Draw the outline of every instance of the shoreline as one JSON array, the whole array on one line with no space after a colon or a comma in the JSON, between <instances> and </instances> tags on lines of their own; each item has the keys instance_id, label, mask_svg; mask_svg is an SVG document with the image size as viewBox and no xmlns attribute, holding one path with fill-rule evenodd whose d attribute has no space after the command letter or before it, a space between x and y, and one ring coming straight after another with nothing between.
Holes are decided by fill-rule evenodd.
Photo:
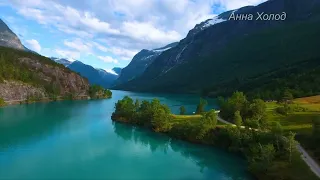
<instances>
[{"instance_id":1,"label":"shoreline","mask_svg":"<svg viewBox=\"0 0 320 180\"><path fill-rule=\"evenodd\" d=\"M153 133L157 133L165 135L172 139L179 140L198 145L203 145L210 146L214 148L218 148L229 153L231 153L240 157L244 159L249 164L248 160L243 152L237 151L232 151L222 144L218 143L213 142L215 141L210 141L210 138L221 131L223 131L224 126L218 126L213 130L211 130L207 137L203 138L204 139L190 138L187 137L185 138L174 135L174 131L162 132L158 132L152 128L148 128L148 127L136 124L126 120L125 118L117 116L111 116L112 121L116 123L127 124L125 125L132 126L140 127L142 128L150 131ZM296 162L292 164L290 168L294 168L299 167L298 164L302 162L303 162L304 166L309 168L310 172L314 173L315 177L319 178L319 172L315 171L314 168L309 165L311 164L307 162L304 157L301 153L302 152L297 149L298 150L293 156L294 160L292 161ZM245 171L251 175L254 179L258 179L263 178L264 175L260 174L256 174L250 170L248 165ZM229 126L231 125L233 123L230 123ZM299 144L296 146L299 147ZM252 130L255 131L257 130Z\"/></svg>"},{"instance_id":2,"label":"shoreline","mask_svg":"<svg viewBox=\"0 0 320 180\"><path fill-rule=\"evenodd\" d=\"M169 132L157 132L153 130L155 129L144 127L146 126L142 126L128 122L127 121L123 119L124 120L118 119L113 119L111 116L112 121L116 123L119 123L128 125L138 127L140 127L146 130L148 130L154 133L161 134L165 135L173 139L179 140L194 144L201 145L211 146L217 148L224 150L227 150L227 152L235 154L240 156L244 158L243 154L229 151L227 149L220 146L216 145L213 143L208 142L201 140L197 140L196 138L192 139L178 138L180 137L175 136ZM220 126L217 126L215 130L218 130L223 127ZM210 133L214 133L213 131Z\"/></svg>"},{"instance_id":3,"label":"shoreline","mask_svg":"<svg viewBox=\"0 0 320 180\"><path fill-rule=\"evenodd\" d=\"M113 97L101 98L91 98L90 96L86 95L76 96L78 97L71 99L67 99L61 98L62 96L55 99L48 98L48 97L40 99L41 100L32 100L28 101L27 99L19 100L15 100L5 101L4 100L5 104L0 106L1 107L5 107L15 105L30 104L42 102L46 103L58 101L64 101L69 100L74 101L87 100L104 99L109 99Z\"/></svg>"}]
</instances>

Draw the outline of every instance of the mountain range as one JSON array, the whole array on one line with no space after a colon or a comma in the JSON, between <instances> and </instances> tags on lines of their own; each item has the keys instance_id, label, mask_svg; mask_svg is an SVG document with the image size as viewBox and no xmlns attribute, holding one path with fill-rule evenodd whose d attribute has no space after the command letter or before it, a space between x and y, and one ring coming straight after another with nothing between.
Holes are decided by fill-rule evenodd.
<instances>
[{"instance_id":1,"label":"mountain range","mask_svg":"<svg viewBox=\"0 0 320 180\"><path fill-rule=\"evenodd\" d=\"M162 92L170 92L201 93L214 95L225 94L246 87L251 87L259 82L257 79L264 77L264 81L258 85L271 81L272 76L266 78L264 76L277 72L285 73L284 69L296 64L319 58L320 54L318 47L320 40L320 0L269 0L257 6L249 6L223 13L216 17L203 22L197 25L189 31L188 35L175 46L163 52L154 59L152 63L148 66L140 76L125 83L115 86L114 89L119 89L133 91ZM231 15L239 16L251 14L255 16L261 12L268 14L281 14L286 13L286 19L277 21L275 20L256 20L256 16L253 20L228 20Z\"/></svg>"},{"instance_id":2,"label":"mountain range","mask_svg":"<svg viewBox=\"0 0 320 180\"><path fill-rule=\"evenodd\" d=\"M61 64L75 72L79 73L82 76L88 79L89 83L93 85L94 84L99 85L105 88L109 88L113 85L114 81L118 78L118 74L108 72L102 69L95 68L89 65L85 64L80 61L73 61L73 62L63 58L59 58L51 57L51 59L60 64ZM115 70L119 72L119 68L115 68L117 69Z\"/></svg>"},{"instance_id":3,"label":"mountain range","mask_svg":"<svg viewBox=\"0 0 320 180\"><path fill-rule=\"evenodd\" d=\"M179 41L160 48L149 50L144 49L135 55L127 67L123 68L115 68L111 71L94 68L79 61L72 62L67 59L51 58L53 60L78 73L89 80L90 84L97 84L107 88L133 91L154 92L199 93L210 96L227 95L237 90L241 90L248 93L263 94L262 96L267 97L274 92L282 92L286 89L290 89L298 96L304 93L311 95L320 92L319 86L309 86L310 83L318 82L317 79L311 78L316 76L320 66L320 52L317 45L320 40L320 0L270 0L256 6L248 6L238 9L225 12L211 19L201 22L191 29L185 38ZM28 51L21 43L19 38L0 20L0 45ZM262 12L267 15L274 14L285 14L285 20L257 20L256 15ZM253 14L253 19L231 19L232 16L241 17ZM292 79L299 83L294 84ZM282 81L284 85L278 84Z\"/></svg>"},{"instance_id":4,"label":"mountain range","mask_svg":"<svg viewBox=\"0 0 320 180\"><path fill-rule=\"evenodd\" d=\"M89 80L90 84L95 84L103 86L104 88L108 88L112 86L113 82L118 78L118 74L108 72L104 70L98 69L96 69L91 66L84 64L79 61L76 61L72 62L67 59L63 58L59 58L51 57L50 59L54 61L67 67L73 71L78 73ZM0 19L0 46L12 48L19 50L20 50L33 53L34 54L38 54L35 52L30 50L23 45L17 35ZM121 70L122 69L117 68L115 69L119 74Z\"/></svg>"}]
</instances>

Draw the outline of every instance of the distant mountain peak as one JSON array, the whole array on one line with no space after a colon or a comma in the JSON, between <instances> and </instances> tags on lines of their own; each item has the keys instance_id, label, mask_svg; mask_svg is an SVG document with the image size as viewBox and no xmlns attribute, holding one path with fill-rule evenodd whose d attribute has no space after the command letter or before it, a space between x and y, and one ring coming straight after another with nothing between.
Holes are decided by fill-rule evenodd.
<instances>
[{"instance_id":1,"label":"distant mountain peak","mask_svg":"<svg viewBox=\"0 0 320 180\"><path fill-rule=\"evenodd\" d=\"M209 19L203 22L205 23L202 25L202 28L206 28L213 25L223 22L228 20L229 19L224 19L218 16L215 17L211 19Z\"/></svg>"},{"instance_id":2,"label":"distant mountain peak","mask_svg":"<svg viewBox=\"0 0 320 180\"><path fill-rule=\"evenodd\" d=\"M167 45L163 47L150 50L143 49L133 57L132 61L130 62L128 66L122 69L119 77L116 82L116 84L119 84L124 83L133 79L141 75L150 64L160 55L164 52L178 45L179 43L180 42L175 42Z\"/></svg>"},{"instance_id":3,"label":"distant mountain peak","mask_svg":"<svg viewBox=\"0 0 320 180\"><path fill-rule=\"evenodd\" d=\"M72 63L70 60L63 58L50 57L50 59L60 64L62 64L67 67Z\"/></svg>"},{"instance_id":4,"label":"distant mountain peak","mask_svg":"<svg viewBox=\"0 0 320 180\"><path fill-rule=\"evenodd\" d=\"M2 19L0 19L0 46L3 46L17 49L22 50L28 50L22 44L20 40L16 34L8 27Z\"/></svg>"},{"instance_id":5,"label":"distant mountain peak","mask_svg":"<svg viewBox=\"0 0 320 180\"><path fill-rule=\"evenodd\" d=\"M120 75L120 74L122 70L122 68L118 67L114 67L112 70L119 75Z\"/></svg>"},{"instance_id":6,"label":"distant mountain peak","mask_svg":"<svg viewBox=\"0 0 320 180\"><path fill-rule=\"evenodd\" d=\"M173 42L175 43L171 43L163 47L154 49L152 50L151 51L159 53L163 53L162 52L172 48L173 47L174 47L180 42Z\"/></svg>"},{"instance_id":7,"label":"distant mountain peak","mask_svg":"<svg viewBox=\"0 0 320 180\"><path fill-rule=\"evenodd\" d=\"M118 75L120 74L116 73L113 69L105 69L106 72L112 74L119 76Z\"/></svg>"},{"instance_id":8,"label":"distant mountain peak","mask_svg":"<svg viewBox=\"0 0 320 180\"><path fill-rule=\"evenodd\" d=\"M100 85L106 88L107 88L111 87L114 82L117 78L118 77L115 73L111 73L103 69L99 68L95 68L80 61L77 60L73 62L67 67L70 69L81 74L82 76L87 78L89 80L90 84L95 84Z\"/></svg>"}]
</instances>

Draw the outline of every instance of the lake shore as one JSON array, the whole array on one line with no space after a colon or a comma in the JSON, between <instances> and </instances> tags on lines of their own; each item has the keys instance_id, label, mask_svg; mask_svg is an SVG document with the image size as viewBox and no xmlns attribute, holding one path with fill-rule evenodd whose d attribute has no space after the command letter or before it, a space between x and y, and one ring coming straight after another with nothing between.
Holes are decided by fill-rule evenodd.
<instances>
[{"instance_id":1,"label":"lake shore","mask_svg":"<svg viewBox=\"0 0 320 180\"><path fill-rule=\"evenodd\" d=\"M269 125L266 120L261 118L257 120L245 119L243 120L239 112L234 113L233 124L220 121L222 117L226 115L226 104L230 102L234 102L232 98L238 100L241 96L245 98L241 93L236 92L235 95L225 101L219 118L215 110L205 111L202 105L207 103L202 99L197 107L197 115L185 115L185 110L183 106L180 107L180 115L172 114L168 106L159 102L158 98L151 101L144 101L134 100L127 96L117 102L115 106L115 110L111 117L112 121L130 124L136 126L140 126L151 130L157 133L167 134L170 138L178 139L197 144L211 145L238 154L247 159L248 165L248 171L258 179L277 179L282 178L286 179L299 180L303 179L314 180L319 179L301 158L301 154L297 151L296 146L295 133L291 132L283 132L281 125ZM267 108L264 101L260 100L251 100L253 101L242 100L250 109L247 110L249 116L257 114L266 118Z\"/></svg>"},{"instance_id":2,"label":"lake shore","mask_svg":"<svg viewBox=\"0 0 320 180\"><path fill-rule=\"evenodd\" d=\"M171 138L164 134L158 134L144 128L138 128L129 124L125 125L121 123L114 122L109 118L114 110L114 103L126 95L133 95L133 93L114 91L111 99L92 101L63 101L56 103L37 103L30 105L14 106L6 108L0 108L0 138L0 143L4 148L0 148L0 178L8 178L17 179L22 177L30 179L45 179L49 178L60 179L90 179L94 178L105 179L199 179L205 180L220 179L241 179L252 180L252 176L246 171L247 162L237 156L222 150L208 146L195 144ZM197 98L186 96L182 98L169 95L165 98L167 104L171 105L173 113L177 113L177 104L194 104ZM134 93L138 99L154 98L156 94L145 95ZM187 112L191 112L192 107L187 106ZM20 172L29 172L24 175Z\"/></svg>"},{"instance_id":3,"label":"lake shore","mask_svg":"<svg viewBox=\"0 0 320 180\"><path fill-rule=\"evenodd\" d=\"M90 98L90 96L86 95L82 95L84 96L78 96L71 99L63 98L64 97L59 97L54 99L50 98L43 98L39 100L26 100L28 99L20 100L16 100L4 101L5 104L1 105L0 106L1 107L10 106L10 105L27 104L31 104L41 102L48 102L61 101L70 100L74 101L83 100L100 99L109 99L113 97L101 98Z\"/></svg>"}]
</instances>

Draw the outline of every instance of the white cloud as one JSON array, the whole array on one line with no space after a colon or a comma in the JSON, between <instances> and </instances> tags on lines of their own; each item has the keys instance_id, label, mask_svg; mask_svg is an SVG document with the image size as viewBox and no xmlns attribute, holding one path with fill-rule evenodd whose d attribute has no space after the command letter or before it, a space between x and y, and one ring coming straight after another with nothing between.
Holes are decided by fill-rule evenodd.
<instances>
[{"instance_id":1,"label":"white cloud","mask_svg":"<svg viewBox=\"0 0 320 180\"><path fill-rule=\"evenodd\" d=\"M106 33L115 34L119 34L120 32L119 30L111 28L109 23L104 22L94 17L91 13L85 12L84 14L84 18L81 18L81 23L86 26L91 28L97 32Z\"/></svg>"},{"instance_id":2,"label":"white cloud","mask_svg":"<svg viewBox=\"0 0 320 180\"><path fill-rule=\"evenodd\" d=\"M18 12L22 15L30 19L36 20L40 24L53 26L66 33L81 35L79 34L85 35L98 33L113 34L120 34L119 30L112 28L110 24L95 17L93 13L85 11L78 11L77 9L67 6L63 6L53 1L47 0L49 1L44 1L38 0L37 3L33 3L29 4L21 1L13 1L14 6L18 6Z\"/></svg>"},{"instance_id":3,"label":"white cloud","mask_svg":"<svg viewBox=\"0 0 320 180\"><path fill-rule=\"evenodd\" d=\"M226 9L229 10L235 9L246 6L251 5L257 5L263 2L268 1L266 0L215 0L216 2L216 4L220 4L222 6Z\"/></svg>"},{"instance_id":4,"label":"white cloud","mask_svg":"<svg viewBox=\"0 0 320 180\"><path fill-rule=\"evenodd\" d=\"M113 58L109 56L98 56L98 60L99 59L107 63L111 63L118 64L118 60Z\"/></svg>"},{"instance_id":5,"label":"white cloud","mask_svg":"<svg viewBox=\"0 0 320 180\"><path fill-rule=\"evenodd\" d=\"M109 52L108 48L96 42L92 43L96 46L96 48L100 50L101 51L105 52Z\"/></svg>"},{"instance_id":6,"label":"white cloud","mask_svg":"<svg viewBox=\"0 0 320 180\"><path fill-rule=\"evenodd\" d=\"M41 51L41 47L38 41L34 39L30 39L32 40L26 40L27 45L30 49L39 53Z\"/></svg>"},{"instance_id":7,"label":"white cloud","mask_svg":"<svg viewBox=\"0 0 320 180\"><path fill-rule=\"evenodd\" d=\"M137 40L149 42L153 42L165 44L165 43L177 41L181 39L183 37L177 32L172 30L168 31L162 31L159 29L155 27L150 23L133 21L133 22L127 21L129 22L124 22L123 25L122 29L124 33L125 34Z\"/></svg>"},{"instance_id":8,"label":"white cloud","mask_svg":"<svg viewBox=\"0 0 320 180\"><path fill-rule=\"evenodd\" d=\"M79 59L80 57L80 52L76 51L64 50L60 49L56 49L55 52L59 55L64 58Z\"/></svg>"},{"instance_id":9,"label":"white cloud","mask_svg":"<svg viewBox=\"0 0 320 180\"><path fill-rule=\"evenodd\" d=\"M131 50L115 47L111 47L113 48L109 48L108 51L118 56L120 56L121 59L126 60L131 60L135 54L136 55L139 51L137 50Z\"/></svg>"},{"instance_id":10,"label":"white cloud","mask_svg":"<svg viewBox=\"0 0 320 180\"><path fill-rule=\"evenodd\" d=\"M134 0L97 0L93 1L81 0L11 0L5 2L15 8L19 14L29 19L34 20L43 26L63 34L65 33L72 37L67 40L61 40L67 49L61 48L54 51L60 55L77 59L84 53L92 53L100 59L106 62L118 63L118 60L130 60L136 53L142 49L152 49L161 47L172 42L181 40L195 25L218 14L217 12L234 9L248 5L255 5L267 0L174 0ZM99 43L94 41L100 39ZM98 54L95 50L100 50ZM116 59L111 58L116 57Z\"/></svg>"},{"instance_id":11,"label":"white cloud","mask_svg":"<svg viewBox=\"0 0 320 180\"><path fill-rule=\"evenodd\" d=\"M135 54L136 55L139 51L140 50L132 49L128 49L114 46L112 47L106 47L99 43L95 42L91 43L98 49L103 52L107 53L111 53L119 57L120 60L131 60Z\"/></svg>"},{"instance_id":12,"label":"white cloud","mask_svg":"<svg viewBox=\"0 0 320 180\"><path fill-rule=\"evenodd\" d=\"M76 39L72 40L66 40L64 41L64 45L68 47L83 53L91 53L92 49L91 50L92 45L90 43L86 43L84 42L80 39Z\"/></svg>"},{"instance_id":13,"label":"white cloud","mask_svg":"<svg viewBox=\"0 0 320 180\"><path fill-rule=\"evenodd\" d=\"M131 50L118 47L112 47L108 48L104 46L99 43L95 42L93 42L94 46L101 51L108 53L108 52L113 54L117 56L122 60L131 60L135 54L136 54L140 51L138 50Z\"/></svg>"}]
</instances>

